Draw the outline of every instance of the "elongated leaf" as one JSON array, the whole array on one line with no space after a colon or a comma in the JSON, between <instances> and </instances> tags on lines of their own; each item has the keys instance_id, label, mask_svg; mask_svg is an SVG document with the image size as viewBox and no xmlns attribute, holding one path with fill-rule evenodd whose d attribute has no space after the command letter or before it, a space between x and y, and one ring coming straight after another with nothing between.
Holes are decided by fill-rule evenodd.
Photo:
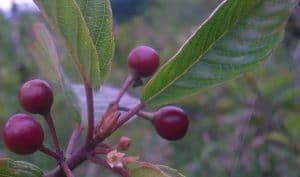
<instances>
[{"instance_id":1,"label":"elongated leaf","mask_svg":"<svg viewBox=\"0 0 300 177\"><path fill-rule=\"evenodd\" d=\"M103 80L109 72L111 68L111 62L114 55L115 44L114 44L112 28L112 12L110 2L109 0L75 0L77 1L86 22L89 29L95 46L100 57L100 73Z\"/></svg>"},{"instance_id":2,"label":"elongated leaf","mask_svg":"<svg viewBox=\"0 0 300 177\"><path fill-rule=\"evenodd\" d=\"M54 41L50 33L47 29L45 25L40 23L37 23L33 25L32 30L34 37L34 41L28 48L30 54L40 70L42 75L48 79L58 84L61 84L62 80L61 70L62 70L60 62L55 45Z\"/></svg>"},{"instance_id":3,"label":"elongated leaf","mask_svg":"<svg viewBox=\"0 0 300 177\"><path fill-rule=\"evenodd\" d=\"M15 161L11 159L5 158L0 158L0 176L3 177L41 177L43 176L43 172L36 166L32 164L26 162L20 161Z\"/></svg>"},{"instance_id":4,"label":"elongated leaf","mask_svg":"<svg viewBox=\"0 0 300 177\"><path fill-rule=\"evenodd\" d=\"M142 98L144 102L153 105L160 105L173 102L196 93L202 89L232 79L237 76L258 66L264 59L268 57L273 49L281 40L283 36L285 23L294 0L288 0L284 1L280 0L224 0L221 4L209 18L190 38L172 59L169 60L150 81L144 89Z\"/></svg>"},{"instance_id":5,"label":"elongated leaf","mask_svg":"<svg viewBox=\"0 0 300 177\"><path fill-rule=\"evenodd\" d=\"M94 88L98 88L106 76L109 70L110 61L114 50L114 46L112 36L111 15L109 2L97 0L104 3L86 3L87 10L91 8L89 6L93 5L93 8L99 8L99 10L89 13L85 11L85 15L75 0L34 0L48 21L50 25L55 31L59 33L65 46L78 70L83 78L85 77L91 83ZM99 29L96 29L97 25Z\"/></svg>"}]
</instances>

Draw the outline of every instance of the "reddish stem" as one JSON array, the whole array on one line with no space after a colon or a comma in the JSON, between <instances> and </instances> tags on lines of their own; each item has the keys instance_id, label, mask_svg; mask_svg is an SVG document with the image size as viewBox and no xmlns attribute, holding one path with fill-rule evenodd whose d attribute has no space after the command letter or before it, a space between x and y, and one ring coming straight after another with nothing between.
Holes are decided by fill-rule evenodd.
<instances>
[{"instance_id":1,"label":"reddish stem","mask_svg":"<svg viewBox=\"0 0 300 177\"><path fill-rule=\"evenodd\" d=\"M91 87L87 83L85 84L87 104L88 116L88 131L87 140L85 145L79 148L79 150L75 153L65 162L68 166L71 171L73 169L82 163L87 159L89 155L97 146L100 143L107 138L107 137L112 134L106 134L102 136L101 135L94 138L94 112L93 91ZM144 104L141 102L132 109L121 115L118 121L117 125L114 129L114 131L116 130L128 121L144 107ZM45 175L45 177L60 177L64 176L64 174L61 168L57 167L57 168L50 172ZM124 94L129 87L132 81L128 78L125 84L118 97L117 98L117 103ZM112 170L119 173L123 177L129 177L129 175L126 169L122 168L113 168Z\"/></svg>"},{"instance_id":2,"label":"reddish stem","mask_svg":"<svg viewBox=\"0 0 300 177\"><path fill-rule=\"evenodd\" d=\"M129 74L122 87L115 101L114 100L114 104L118 105L121 99L124 95L130 86L131 85L133 84L136 78L134 75L130 74Z\"/></svg>"},{"instance_id":3,"label":"reddish stem","mask_svg":"<svg viewBox=\"0 0 300 177\"><path fill-rule=\"evenodd\" d=\"M52 116L51 117L51 113L47 113L49 114L45 115L45 119L49 127L52 138L56 149L56 153L62 158L63 158L63 153L61 149L60 142L59 144L58 138L55 127Z\"/></svg>"},{"instance_id":4,"label":"reddish stem","mask_svg":"<svg viewBox=\"0 0 300 177\"><path fill-rule=\"evenodd\" d=\"M147 119L145 120L149 120L152 121L154 117L154 113L150 112L142 111L142 110L137 113L138 116ZM129 111L130 109L131 108L123 107L119 107L119 110L124 111Z\"/></svg>"},{"instance_id":5,"label":"reddish stem","mask_svg":"<svg viewBox=\"0 0 300 177\"><path fill-rule=\"evenodd\" d=\"M65 173L66 176L69 177L74 177L74 176L67 163L66 162L62 162L61 165L62 168Z\"/></svg>"},{"instance_id":6,"label":"reddish stem","mask_svg":"<svg viewBox=\"0 0 300 177\"><path fill-rule=\"evenodd\" d=\"M74 150L76 143L78 140L82 131L82 128L80 124L77 124L74 129L68 144L66 152L66 158L70 158Z\"/></svg>"},{"instance_id":7,"label":"reddish stem","mask_svg":"<svg viewBox=\"0 0 300 177\"><path fill-rule=\"evenodd\" d=\"M89 146L93 139L94 133L94 105L93 90L89 84L87 83L85 83L86 99L87 106L88 120L88 132L87 134L86 145Z\"/></svg>"},{"instance_id":8,"label":"reddish stem","mask_svg":"<svg viewBox=\"0 0 300 177\"><path fill-rule=\"evenodd\" d=\"M60 157L59 155L48 148L46 146L42 145L42 147L40 147L39 151L40 151L47 155L52 157L58 161L59 161Z\"/></svg>"},{"instance_id":9,"label":"reddish stem","mask_svg":"<svg viewBox=\"0 0 300 177\"><path fill-rule=\"evenodd\" d=\"M77 152L68 159L66 161L71 171L73 169L82 163L87 159L87 153L88 151L86 146L84 145L85 146L81 146ZM55 169L47 173L44 177L63 177L65 176L61 168L60 167L56 167Z\"/></svg>"},{"instance_id":10,"label":"reddish stem","mask_svg":"<svg viewBox=\"0 0 300 177\"><path fill-rule=\"evenodd\" d=\"M139 103L133 108L128 111L120 116L119 121L117 127L118 128L120 127L128 121L135 115L141 111L139 110L142 110L143 109L145 105L141 102Z\"/></svg>"}]
</instances>

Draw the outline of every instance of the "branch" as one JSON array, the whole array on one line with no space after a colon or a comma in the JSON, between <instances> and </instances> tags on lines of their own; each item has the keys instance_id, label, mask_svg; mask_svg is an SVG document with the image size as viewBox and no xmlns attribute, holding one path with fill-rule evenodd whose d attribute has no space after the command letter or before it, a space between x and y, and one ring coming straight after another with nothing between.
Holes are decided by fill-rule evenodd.
<instances>
[{"instance_id":1,"label":"branch","mask_svg":"<svg viewBox=\"0 0 300 177\"><path fill-rule=\"evenodd\" d=\"M128 121L135 115L141 111L139 110L142 110L143 109L145 105L141 102L138 104L133 108L127 112L121 115L119 119L119 121L117 127L118 128L120 127Z\"/></svg>"},{"instance_id":2,"label":"branch","mask_svg":"<svg viewBox=\"0 0 300 177\"><path fill-rule=\"evenodd\" d=\"M68 167L72 170L82 163L87 159L87 147L84 145L79 148L79 149L74 155L65 161L68 165ZM59 166L57 167L51 171L45 174L44 177L64 177L64 171Z\"/></svg>"},{"instance_id":3,"label":"branch","mask_svg":"<svg viewBox=\"0 0 300 177\"><path fill-rule=\"evenodd\" d=\"M60 160L60 156L59 155L48 148L46 146L42 145L42 147L40 147L39 151L40 151L47 155L52 157L58 161Z\"/></svg>"},{"instance_id":4,"label":"branch","mask_svg":"<svg viewBox=\"0 0 300 177\"><path fill-rule=\"evenodd\" d=\"M93 139L94 133L94 111L93 90L89 84L88 83L84 83L86 94L87 111L88 115L88 130L86 142L86 145L89 146Z\"/></svg>"},{"instance_id":5,"label":"branch","mask_svg":"<svg viewBox=\"0 0 300 177\"><path fill-rule=\"evenodd\" d=\"M121 99L124 95L130 86L131 85L133 84L136 79L136 77L134 75L130 74L129 74L127 78L124 83L124 84L121 89L116 99L113 104L118 105L119 105L119 103Z\"/></svg>"},{"instance_id":6,"label":"branch","mask_svg":"<svg viewBox=\"0 0 300 177\"><path fill-rule=\"evenodd\" d=\"M74 150L76 143L78 140L82 131L82 129L81 124L77 124L74 129L68 144L66 152L66 157L67 159L70 158Z\"/></svg>"},{"instance_id":7,"label":"branch","mask_svg":"<svg viewBox=\"0 0 300 177\"><path fill-rule=\"evenodd\" d=\"M61 165L62 169L63 167L63 171L64 171L66 176L69 177L74 177L74 176L67 163L65 162L64 161Z\"/></svg>"},{"instance_id":8,"label":"branch","mask_svg":"<svg viewBox=\"0 0 300 177\"><path fill-rule=\"evenodd\" d=\"M55 127L52 116L51 117L51 113L50 113L46 115L45 114L45 119L49 127L51 134L56 150L56 152L60 157L61 158L63 157L63 153L59 142L58 139Z\"/></svg>"},{"instance_id":9,"label":"branch","mask_svg":"<svg viewBox=\"0 0 300 177\"><path fill-rule=\"evenodd\" d=\"M138 116L146 119L147 120L148 120L152 121L154 117L154 113L150 112L142 111L143 110L139 111L136 115L138 115ZM124 107L119 107L119 110L124 111L130 111L130 108Z\"/></svg>"}]
</instances>

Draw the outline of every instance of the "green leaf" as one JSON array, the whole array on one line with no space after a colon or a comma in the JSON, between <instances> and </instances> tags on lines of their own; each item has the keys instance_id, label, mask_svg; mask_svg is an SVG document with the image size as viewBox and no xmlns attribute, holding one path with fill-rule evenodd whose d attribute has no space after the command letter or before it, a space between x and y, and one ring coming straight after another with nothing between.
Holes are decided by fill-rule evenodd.
<instances>
[{"instance_id":1,"label":"green leaf","mask_svg":"<svg viewBox=\"0 0 300 177\"><path fill-rule=\"evenodd\" d=\"M150 105L161 105L171 103L196 93L203 89L223 82L234 78L245 72L253 69L259 65L262 61L268 57L274 48L282 39L286 22L293 0L288 0L284 2L280 0L224 0L215 11L188 40L172 59L167 62L150 81L144 88L142 98L144 102Z\"/></svg>"},{"instance_id":2,"label":"green leaf","mask_svg":"<svg viewBox=\"0 0 300 177\"><path fill-rule=\"evenodd\" d=\"M38 23L37 23L32 26L32 32L34 39L33 43L32 44L28 46L28 50L39 69L41 74L48 79L56 83L61 85L62 83L62 69L60 61L57 52L54 41L50 33L44 24Z\"/></svg>"},{"instance_id":3,"label":"green leaf","mask_svg":"<svg viewBox=\"0 0 300 177\"><path fill-rule=\"evenodd\" d=\"M7 158L0 158L0 176L3 177L41 177L43 176L43 172L36 166L32 164L26 162L20 161L15 161L11 159Z\"/></svg>"},{"instance_id":4,"label":"green leaf","mask_svg":"<svg viewBox=\"0 0 300 177\"><path fill-rule=\"evenodd\" d=\"M185 177L176 170L166 166L156 165L144 162L137 162L133 164L131 164L131 168L129 168L130 176L133 177Z\"/></svg>"},{"instance_id":5,"label":"green leaf","mask_svg":"<svg viewBox=\"0 0 300 177\"><path fill-rule=\"evenodd\" d=\"M86 23L90 31L94 44L101 59L100 62L100 74L103 78L107 76L111 68L111 64L114 53L115 47L112 29L113 24L112 23L112 14L111 5L109 0L76 0L79 6L84 17Z\"/></svg>"},{"instance_id":6,"label":"green leaf","mask_svg":"<svg viewBox=\"0 0 300 177\"><path fill-rule=\"evenodd\" d=\"M98 88L103 81L110 70L110 66L114 51L114 44L112 34L112 23L110 5L108 0L88 1L86 4L84 1L68 0L34 0L51 26L60 36L65 47L68 51L81 76L82 80L87 80L94 88ZM94 10L91 13L90 10Z\"/></svg>"}]
</instances>

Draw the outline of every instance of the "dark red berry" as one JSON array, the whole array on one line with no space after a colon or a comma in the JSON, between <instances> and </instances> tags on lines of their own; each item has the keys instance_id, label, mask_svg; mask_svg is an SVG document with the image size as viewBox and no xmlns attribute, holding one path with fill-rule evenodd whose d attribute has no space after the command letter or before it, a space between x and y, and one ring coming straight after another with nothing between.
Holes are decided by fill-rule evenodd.
<instances>
[{"instance_id":1,"label":"dark red berry","mask_svg":"<svg viewBox=\"0 0 300 177\"><path fill-rule=\"evenodd\" d=\"M184 137L188 129L189 123L188 115L180 108L172 106L168 106L163 108L162 108L155 113L153 121L154 126L157 132L162 138L173 141L178 140Z\"/></svg>"},{"instance_id":2,"label":"dark red berry","mask_svg":"<svg viewBox=\"0 0 300 177\"><path fill-rule=\"evenodd\" d=\"M10 150L18 154L23 155L31 154L35 152L42 146L44 139L44 134L43 130L41 126L32 116L25 114L16 114L11 117L5 125L3 132L3 136L4 142L8 148Z\"/></svg>"},{"instance_id":3,"label":"dark red berry","mask_svg":"<svg viewBox=\"0 0 300 177\"><path fill-rule=\"evenodd\" d=\"M128 57L128 66L139 76L143 77L147 77L154 74L158 68L159 66L160 60L159 56L155 50L154 49L147 46L138 46L131 51Z\"/></svg>"},{"instance_id":4,"label":"dark red berry","mask_svg":"<svg viewBox=\"0 0 300 177\"><path fill-rule=\"evenodd\" d=\"M53 93L51 88L47 82L39 79L35 79L27 82L22 86L19 92L19 99L20 103L25 110L31 113L36 114L47 114L51 111L50 110L53 103Z\"/></svg>"}]
</instances>

